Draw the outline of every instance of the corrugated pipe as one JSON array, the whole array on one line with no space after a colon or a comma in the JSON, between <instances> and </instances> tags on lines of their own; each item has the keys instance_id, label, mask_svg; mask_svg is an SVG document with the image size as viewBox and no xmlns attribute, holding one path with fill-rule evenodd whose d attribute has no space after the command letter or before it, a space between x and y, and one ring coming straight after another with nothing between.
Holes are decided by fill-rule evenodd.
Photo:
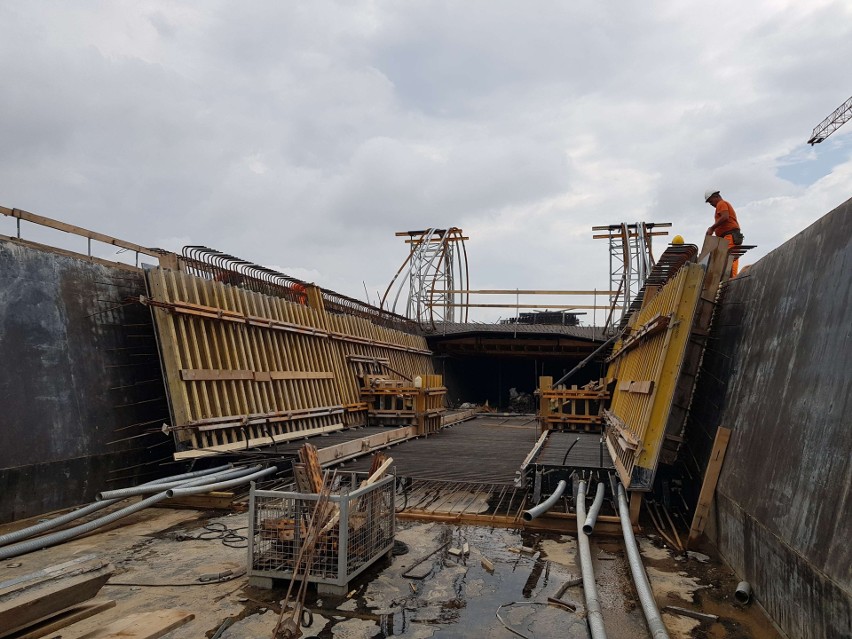
<instances>
[{"instance_id":1,"label":"corrugated pipe","mask_svg":"<svg viewBox=\"0 0 852 639\"><path fill-rule=\"evenodd\" d=\"M639 551L630 520L629 508L623 484L619 482L618 489L619 514L629 563L634 582L647 623L653 639L670 639L663 622L644 569Z\"/></svg>"},{"instance_id":2,"label":"corrugated pipe","mask_svg":"<svg viewBox=\"0 0 852 639\"><path fill-rule=\"evenodd\" d=\"M140 511L158 502L168 498L168 491L163 491L133 504L86 523L67 529L4 547L0 549L0 560L28 553L62 543L80 535L89 533L103 526L129 515ZM239 469L231 472L237 478L230 481L230 485L236 485L250 481L258 476L261 465L246 469ZM218 486L224 482L216 484L203 484L208 480L207 476L188 481L184 486L196 486L199 493L213 490L212 486ZM272 467L271 471L275 472L278 468Z\"/></svg>"},{"instance_id":3,"label":"corrugated pipe","mask_svg":"<svg viewBox=\"0 0 852 639\"><path fill-rule=\"evenodd\" d=\"M532 508L523 512L523 517L524 521L531 521L549 510L562 496L567 486L567 482L564 480L560 480L554 492L544 501Z\"/></svg>"},{"instance_id":4,"label":"corrugated pipe","mask_svg":"<svg viewBox=\"0 0 852 639\"><path fill-rule=\"evenodd\" d=\"M65 514L39 523L29 527L5 534L0 536L0 546L7 545L42 533L65 524L109 506L121 500L119 499L110 499L103 501L98 501ZM195 471L171 476L147 482L141 486L155 486L165 483L178 480L184 480L209 475L231 466L227 465L201 471Z\"/></svg>"},{"instance_id":5,"label":"corrugated pipe","mask_svg":"<svg viewBox=\"0 0 852 639\"><path fill-rule=\"evenodd\" d=\"M176 497L187 496L231 487L246 483L248 481L252 481L274 473L278 471L277 467L273 466L240 478L228 480L196 487L183 486L167 490L166 493L168 497Z\"/></svg>"},{"instance_id":6,"label":"corrugated pipe","mask_svg":"<svg viewBox=\"0 0 852 639\"><path fill-rule=\"evenodd\" d=\"M188 478L178 477L171 480L163 480L157 483L142 484L137 486L101 492L96 495L97 501L106 500L122 499L133 496L158 492L184 484ZM193 477L206 477L207 479L218 478L223 475L229 474L232 470L232 465L227 465L218 467L204 471L196 471L197 474L189 474Z\"/></svg>"},{"instance_id":7,"label":"corrugated pipe","mask_svg":"<svg viewBox=\"0 0 852 639\"><path fill-rule=\"evenodd\" d=\"M602 613L597 591L588 535L578 532L578 542L586 610L586 615L592 639L606 639L607 635L604 627ZM576 498L576 515L578 529L586 519L585 505L586 493L586 481L580 481ZM598 494L602 492L599 487Z\"/></svg>"},{"instance_id":8,"label":"corrugated pipe","mask_svg":"<svg viewBox=\"0 0 852 639\"><path fill-rule=\"evenodd\" d=\"M587 535L592 535L596 521L605 497L605 486L603 482L598 482L597 489L593 503L582 526L582 531Z\"/></svg>"}]
</instances>

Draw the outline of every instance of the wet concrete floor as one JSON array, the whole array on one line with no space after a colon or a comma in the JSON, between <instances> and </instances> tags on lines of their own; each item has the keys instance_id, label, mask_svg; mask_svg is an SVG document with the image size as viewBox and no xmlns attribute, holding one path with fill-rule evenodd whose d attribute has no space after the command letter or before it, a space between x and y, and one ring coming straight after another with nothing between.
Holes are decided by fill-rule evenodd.
<instances>
[{"instance_id":1,"label":"wet concrete floor","mask_svg":"<svg viewBox=\"0 0 852 639\"><path fill-rule=\"evenodd\" d=\"M507 639L514 636L576 638L588 637L583 611L582 585L569 588L561 598L577 605L576 613L546 604L565 582L580 575L575 539L570 536L524 534L509 530L419 522L398 522L397 537L400 555L384 559L351 584L349 594L340 597L318 596L310 589L307 603L314 613L311 625L304 629L304 637L361 639L397 636L413 639L460 637ZM117 607L62 630L62 639L73 639L129 613L166 608L183 608L196 614L192 622L167 634L170 639L209 638L227 622L222 639L271 637L287 583L270 591L249 587L245 575L223 583L200 585L201 575L245 568L246 551L235 537L229 545L204 526L209 523L245 534L246 514L209 517L197 511L148 509L125 520L122 524L62 545L3 562L0 569L4 578L15 577L92 552L113 562L116 572L99 596L114 599ZM732 599L737 578L723 565L701 553L681 558L652 540L642 539L641 548L657 603L717 614L720 620L711 623L664 612L664 620L672 639L695 638L777 639L777 635L758 606L740 607ZM649 636L634 590L620 540L593 538L592 550L607 632L612 639L631 639ZM468 543L470 555L457 557L448 550ZM495 566L492 572L483 567L483 558ZM508 628L494 614L503 603L500 615Z\"/></svg>"}]
</instances>

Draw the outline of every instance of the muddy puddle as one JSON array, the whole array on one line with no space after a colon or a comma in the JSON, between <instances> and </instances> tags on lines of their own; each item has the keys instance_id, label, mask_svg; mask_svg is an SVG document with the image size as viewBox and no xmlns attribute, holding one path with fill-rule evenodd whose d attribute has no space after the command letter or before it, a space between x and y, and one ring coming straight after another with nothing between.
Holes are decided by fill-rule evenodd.
<instances>
[{"instance_id":1,"label":"muddy puddle","mask_svg":"<svg viewBox=\"0 0 852 639\"><path fill-rule=\"evenodd\" d=\"M432 637L459 638L558 637L568 639L589 637L584 614L582 584L567 588L559 598L575 610L548 603L564 584L580 576L575 538L568 536L530 534L498 529L430 523L399 522L397 533L397 556L381 562L350 585L351 590L345 597L319 596L311 590L306 603L313 613L310 625L304 629L304 637L360 639L394 637L421 639ZM778 637L758 608L736 606L731 595L737 579L721 564L700 553L681 557L649 539L642 539L642 552L658 603L718 615L718 621L700 620L664 611L664 621L672 639L715 637L774 639ZM620 540L594 539L591 549L607 632L612 639L630 639L649 636L636 596ZM275 624L282 590L266 591L246 587L246 612L221 637L269 636ZM455 554L467 546L468 554Z\"/></svg>"}]
</instances>

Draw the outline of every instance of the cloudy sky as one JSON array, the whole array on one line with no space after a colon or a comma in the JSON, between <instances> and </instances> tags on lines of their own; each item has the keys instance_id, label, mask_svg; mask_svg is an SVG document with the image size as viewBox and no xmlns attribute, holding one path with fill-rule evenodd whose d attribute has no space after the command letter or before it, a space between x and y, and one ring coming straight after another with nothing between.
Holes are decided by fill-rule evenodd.
<instances>
[{"instance_id":1,"label":"cloudy sky","mask_svg":"<svg viewBox=\"0 0 852 639\"><path fill-rule=\"evenodd\" d=\"M178 250L185 244L205 244L362 298L382 292L408 251L395 231L436 226L460 226L467 234L473 288L608 288L607 244L591 238L591 226L629 221L671 222L687 241L700 243L713 215L701 194L712 185L735 205L748 243L760 245L743 262L754 262L852 195L852 123L815 148L805 145L813 127L852 94L852 5L848 1L578 2L435 1L173 2L144 0L97 2L20 0L0 3L0 141L0 205L25 209L146 245ZM12 221L2 219L0 234L14 234Z\"/></svg>"}]
</instances>

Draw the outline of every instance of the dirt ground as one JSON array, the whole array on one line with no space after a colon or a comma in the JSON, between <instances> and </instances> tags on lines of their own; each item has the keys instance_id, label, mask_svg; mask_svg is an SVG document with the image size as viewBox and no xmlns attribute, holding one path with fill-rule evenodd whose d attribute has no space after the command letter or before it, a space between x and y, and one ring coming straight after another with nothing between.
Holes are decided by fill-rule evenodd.
<instances>
[{"instance_id":1,"label":"dirt ground","mask_svg":"<svg viewBox=\"0 0 852 639\"><path fill-rule=\"evenodd\" d=\"M565 582L580 575L575 539L570 536L523 534L509 530L431 523L397 522L397 553L392 560L383 559L356 580L345 597L318 596L310 589L307 602L312 612L311 624L303 629L305 637L361 639L397 636L415 639L460 637L505 639L513 636L587 638L582 585L569 588L561 598L576 605L576 612L546 604ZM13 578L93 552L115 564L116 572L99 596L116 600L116 606L50 636L72 639L130 613L168 608L183 608L196 614L194 620L166 635L171 639L211 638L226 623L220 639L271 637L287 584L272 590L250 587L243 572L248 554L238 536L223 539L222 528L246 535L246 514L207 517L205 513L189 510L148 509L94 535L0 563L0 580ZM659 606L674 605L719 616L718 622L702 621L667 612L662 616L672 639L700 638L774 639L779 637L757 604L742 608L732 598L737 578L721 563L701 552L679 557L652 538L641 538L641 552ZM607 633L613 639L649 637L620 540L593 538L592 551ZM199 577L230 572L238 577L221 583L201 583ZM461 547L467 542L471 554L459 558L448 553L448 547ZM483 558L495 566L492 572L483 567Z\"/></svg>"}]
</instances>

